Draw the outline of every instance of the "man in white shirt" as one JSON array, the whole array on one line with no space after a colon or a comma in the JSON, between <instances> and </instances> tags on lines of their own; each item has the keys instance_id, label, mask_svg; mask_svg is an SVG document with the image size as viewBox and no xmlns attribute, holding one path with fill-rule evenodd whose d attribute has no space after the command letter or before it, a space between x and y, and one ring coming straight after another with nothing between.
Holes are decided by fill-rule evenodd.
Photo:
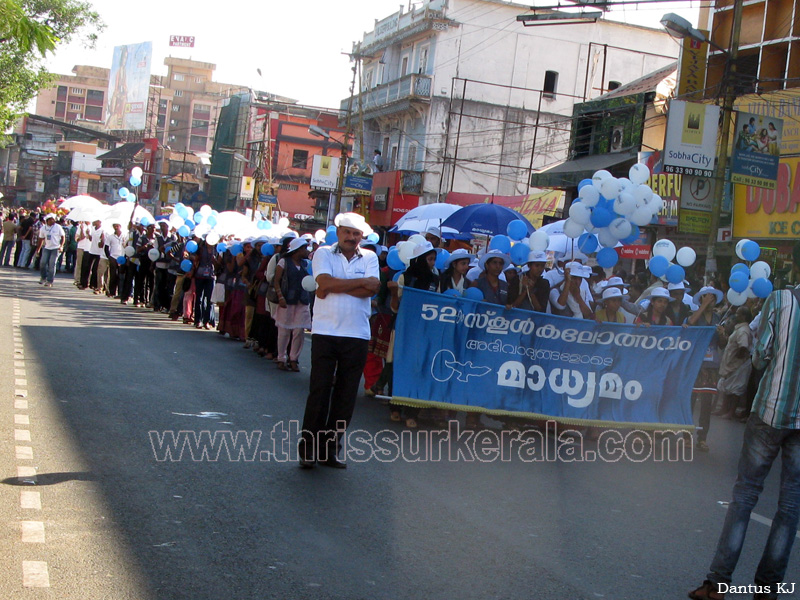
<instances>
[{"instance_id":1,"label":"man in white shirt","mask_svg":"<svg viewBox=\"0 0 800 600\"><path fill-rule=\"evenodd\" d=\"M77 244L76 259L74 273L74 285L80 287L81 283L83 259L85 254L88 261L88 252L91 247L91 240L90 236L91 230L90 224L86 222L79 222L77 226L76 237Z\"/></svg>"},{"instance_id":2,"label":"man in white shirt","mask_svg":"<svg viewBox=\"0 0 800 600\"><path fill-rule=\"evenodd\" d=\"M101 256L103 244L103 233L101 219L97 219L92 222L92 226L89 233L90 245L88 251L84 252L81 269L81 273L80 290L90 286L94 289L97 289L97 268Z\"/></svg>"},{"instance_id":3,"label":"man in white shirt","mask_svg":"<svg viewBox=\"0 0 800 600\"><path fill-rule=\"evenodd\" d=\"M47 287L52 287L54 279L56 262L63 249L66 236L62 227L56 223L56 216L52 214L48 214L45 219L45 225L39 229L39 233L38 244L36 252L41 252L40 265L40 284L44 284Z\"/></svg>"},{"instance_id":4,"label":"man in white shirt","mask_svg":"<svg viewBox=\"0 0 800 600\"><path fill-rule=\"evenodd\" d=\"M113 298L117 297L117 290L119 283L119 264L117 259L124 254L124 249L128 239L126 234L122 232L121 223L117 221L112 224L114 230L112 234L104 236L104 251L108 264L108 279L106 292L108 296Z\"/></svg>"},{"instance_id":5,"label":"man in white shirt","mask_svg":"<svg viewBox=\"0 0 800 600\"><path fill-rule=\"evenodd\" d=\"M337 227L337 243L329 247L320 247L315 251L312 268L317 286L312 325L312 340L310 388L304 416L302 436L299 446L300 467L311 468L317 463L334 468L346 468L346 463L337 459L341 438L352 417L361 376L366 362L370 332L371 298L378 292L380 285L379 261L374 252L359 247L362 238L372 232L362 216L355 213L342 213L335 218L334 223Z\"/></svg>"}]
</instances>

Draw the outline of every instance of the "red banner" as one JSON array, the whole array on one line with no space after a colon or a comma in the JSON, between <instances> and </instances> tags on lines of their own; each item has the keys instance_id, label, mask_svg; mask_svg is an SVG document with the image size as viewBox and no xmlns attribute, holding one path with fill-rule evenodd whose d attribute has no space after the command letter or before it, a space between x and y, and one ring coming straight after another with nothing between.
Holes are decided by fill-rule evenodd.
<instances>
[{"instance_id":1,"label":"red banner","mask_svg":"<svg viewBox=\"0 0 800 600\"><path fill-rule=\"evenodd\" d=\"M620 258L631 259L639 259L646 260L650 258L651 252L651 246L647 245L624 245L624 246L616 248L618 254Z\"/></svg>"}]
</instances>

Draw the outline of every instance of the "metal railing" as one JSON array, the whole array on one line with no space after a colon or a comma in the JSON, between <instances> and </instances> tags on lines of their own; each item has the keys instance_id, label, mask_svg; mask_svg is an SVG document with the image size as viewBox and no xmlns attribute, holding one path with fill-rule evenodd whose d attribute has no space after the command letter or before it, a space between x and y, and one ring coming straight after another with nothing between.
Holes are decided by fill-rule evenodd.
<instances>
[{"instance_id":1,"label":"metal railing","mask_svg":"<svg viewBox=\"0 0 800 600\"><path fill-rule=\"evenodd\" d=\"M372 89L364 92L360 95L363 108L365 112L383 108L400 101L407 100L422 100L429 101L431 96L432 81L430 76L417 74L409 74L388 83L379 85ZM346 112L350 98L340 101L340 119ZM359 96L354 96L352 107L355 111L359 105Z\"/></svg>"}]
</instances>

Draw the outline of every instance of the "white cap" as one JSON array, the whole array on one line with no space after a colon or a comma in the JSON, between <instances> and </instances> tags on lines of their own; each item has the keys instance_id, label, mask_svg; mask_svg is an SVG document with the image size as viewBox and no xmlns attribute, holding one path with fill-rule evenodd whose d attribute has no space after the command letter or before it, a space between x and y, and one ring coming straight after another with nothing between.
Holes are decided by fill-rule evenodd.
<instances>
[{"instance_id":1,"label":"white cap","mask_svg":"<svg viewBox=\"0 0 800 600\"><path fill-rule=\"evenodd\" d=\"M437 227L433 226L428 228L424 233L429 234L437 237L441 239L442 235L441 230Z\"/></svg>"},{"instance_id":2,"label":"white cap","mask_svg":"<svg viewBox=\"0 0 800 600\"><path fill-rule=\"evenodd\" d=\"M308 241L301 237L300 238L296 238L291 241L288 248L287 254L293 253L303 247L305 247L308 245Z\"/></svg>"},{"instance_id":3,"label":"white cap","mask_svg":"<svg viewBox=\"0 0 800 600\"><path fill-rule=\"evenodd\" d=\"M622 298L622 291L617 287L608 287L603 291L602 298L603 301L607 300L611 298Z\"/></svg>"},{"instance_id":4,"label":"white cap","mask_svg":"<svg viewBox=\"0 0 800 600\"><path fill-rule=\"evenodd\" d=\"M591 274L591 269L582 265L578 262L570 262L565 265L565 271L569 271L570 275L588 279Z\"/></svg>"},{"instance_id":5,"label":"white cap","mask_svg":"<svg viewBox=\"0 0 800 600\"><path fill-rule=\"evenodd\" d=\"M433 246L430 242L426 242L422 244L417 244L412 252L411 257L412 260L419 257L431 252L435 252L435 248Z\"/></svg>"},{"instance_id":6,"label":"white cap","mask_svg":"<svg viewBox=\"0 0 800 600\"><path fill-rule=\"evenodd\" d=\"M363 216L357 213L348 212L350 213L342 213L337 215L334 220L335 227L347 227L360 230L365 236L374 233L372 229L366 222Z\"/></svg>"},{"instance_id":7,"label":"white cap","mask_svg":"<svg viewBox=\"0 0 800 600\"><path fill-rule=\"evenodd\" d=\"M526 263L532 263L530 262L541 263L547 263L547 256L546 252L542 251L530 251Z\"/></svg>"},{"instance_id":8,"label":"white cap","mask_svg":"<svg viewBox=\"0 0 800 600\"><path fill-rule=\"evenodd\" d=\"M45 220L51 219L57 220L57 218L55 214L50 213L45 216Z\"/></svg>"}]
</instances>

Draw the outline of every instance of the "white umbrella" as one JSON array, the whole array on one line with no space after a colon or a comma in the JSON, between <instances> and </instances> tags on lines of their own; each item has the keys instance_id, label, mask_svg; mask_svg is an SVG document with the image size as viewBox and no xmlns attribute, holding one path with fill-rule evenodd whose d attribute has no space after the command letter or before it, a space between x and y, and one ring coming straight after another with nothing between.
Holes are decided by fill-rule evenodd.
<instances>
[{"instance_id":1,"label":"white umbrella","mask_svg":"<svg viewBox=\"0 0 800 600\"><path fill-rule=\"evenodd\" d=\"M151 223L155 223L155 218L151 213L140 205L136 205L134 212L134 203L123 200L111 206L108 215L108 219L119 219L122 225L126 226L131 220L131 216L133 213L133 222L138 223L146 218Z\"/></svg>"},{"instance_id":2,"label":"white umbrella","mask_svg":"<svg viewBox=\"0 0 800 600\"><path fill-rule=\"evenodd\" d=\"M393 229L397 231L407 231L417 233L422 233L431 227L435 227L440 228L442 222L455 212L461 208L461 206L445 203L434 203L420 206L411 210L398 220ZM457 233L454 229L451 233Z\"/></svg>"},{"instance_id":3,"label":"white umbrella","mask_svg":"<svg viewBox=\"0 0 800 600\"><path fill-rule=\"evenodd\" d=\"M229 235L235 235L242 231L246 230L251 223L251 219L244 214L233 211L222 211L216 217L217 223L213 229L222 236Z\"/></svg>"},{"instance_id":4,"label":"white umbrella","mask_svg":"<svg viewBox=\"0 0 800 600\"><path fill-rule=\"evenodd\" d=\"M90 196L84 195L78 195L66 199L57 207L60 209L70 210L78 208L99 208L104 206L102 202Z\"/></svg>"},{"instance_id":5,"label":"white umbrella","mask_svg":"<svg viewBox=\"0 0 800 600\"><path fill-rule=\"evenodd\" d=\"M80 221L87 222L92 222L96 220L102 220L106 218L108 214L108 207L104 205L100 205L96 207L78 207L74 208L66 215L66 219L76 222Z\"/></svg>"}]
</instances>

